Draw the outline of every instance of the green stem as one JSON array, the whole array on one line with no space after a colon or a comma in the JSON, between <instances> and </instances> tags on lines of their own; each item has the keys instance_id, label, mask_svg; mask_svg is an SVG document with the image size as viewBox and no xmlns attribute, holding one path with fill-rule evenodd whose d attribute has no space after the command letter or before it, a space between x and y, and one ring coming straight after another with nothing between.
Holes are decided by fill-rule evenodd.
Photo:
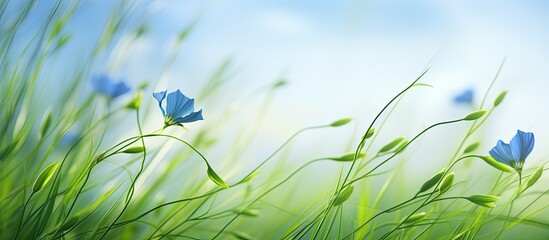
<instances>
[{"instance_id":1,"label":"green stem","mask_svg":"<svg viewBox=\"0 0 549 240\"><path fill-rule=\"evenodd\" d=\"M280 186L286 182L303 169L313 163L324 160L329 160L327 159L316 159L311 161L310 161L303 165L283 180L266 191L249 204L241 211L235 216L223 227L222 227L212 239L212 240L215 239L221 235L225 229L241 215L244 210L249 208L258 201L266 195Z\"/></svg>"},{"instance_id":2,"label":"green stem","mask_svg":"<svg viewBox=\"0 0 549 240\"><path fill-rule=\"evenodd\" d=\"M416 82L417 82L428 72L429 68L428 68L423 72L409 85L405 89L400 92L388 102L376 116L370 124L366 131L365 131L363 136L357 148L351 165L342 183L340 188L335 191L332 197L333 198L338 195L339 195L341 191L346 187L346 183L350 176L357 161L358 157L362 151L365 144L367 135L383 112L397 99L411 88L413 87ZM325 212L323 217L317 229L313 235L313 239L317 237L318 233L330 211L333 206L333 202L330 202L327 208L329 210Z\"/></svg>"},{"instance_id":3,"label":"green stem","mask_svg":"<svg viewBox=\"0 0 549 240\"><path fill-rule=\"evenodd\" d=\"M428 127L422 131L409 141L409 142L394 153L388 158L383 161L379 164L366 173L357 178L353 179L343 186L344 187L345 187L355 182L365 178L367 177L373 172L382 166L404 150L404 149L416 140L422 135L431 129L437 126L454 123L462 121L465 121L462 119L456 119L458 120L453 120L449 121L441 122L434 124Z\"/></svg>"},{"instance_id":4,"label":"green stem","mask_svg":"<svg viewBox=\"0 0 549 240\"><path fill-rule=\"evenodd\" d=\"M135 185L139 177L142 173L144 169L145 159L146 161L147 153L144 138L140 137L142 143L143 151L143 155L139 170L131 184L131 185L126 196L125 202L124 206L122 210L117 216L115 219L103 233L99 239L103 239L109 231L116 223L121 217L127 209L132 198L134 193ZM136 111L136 119L139 131L140 136L144 135L143 134L139 116L139 108L137 108Z\"/></svg>"},{"instance_id":5,"label":"green stem","mask_svg":"<svg viewBox=\"0 0 549 240\"><path fill-rule=\"evenodd\" d=\"M269 156L262 162L257 166L248 174L242 178L241 182L246 180L249 177L255 173L260 168L270 160L296 137L300 134L306 131L310 130L323 128L327 127L331 127L328 125L322 125L320 126L316 126L304 128L296 132L292 135L280 146Z\"/></svg>"},{"instance_id":6,"label":"green stem","mask_svg":"<svg viewBox=\"0 0 549 240\"><path fill-rule=\"evenodd\" d=\"M517 188L517 190L514 195L510 202L509 209L506 215L505 219L502 224L502 226L496 237L496 239L499 239L501 235L502 235L506 228L507 224L508 221L512 211L513 205L515 201L519 196L521 193L522 182L521 177L522 179L522 175L521 171L517 171L519 184Z\"/></svg>"},{"instance_id":7,"label":"green stem","mask_svg":"<svg viewBox=\"0 0 549 240\"><path fill-rule=\"evenodd\" d=\"M184 140L174 136L163 134L157 134L153 133L151 134L143 135L129 138L117 144L104 152L102 153L105 154L111 151L125 143L133 141L122 147L112 153L106 155L99 160L100 161L105 159L116 154L126 147L139 140L142 138L155 137L165 137L174 139L179 141L183 143L189 147L203 159L208 166L210 165L204 155L200 152L193 146ZM130 223L138 220L152 212L164 207L205 197L215 194L224 189L217 189L210 192L200 196L190 198L182 199L170 202L165 203L155 207L147 211L135 218L121 222L122 223L115 223L111 228L116 228ZM234 184L230 185L230 187L236 186L244 183L247 178L252 175L262 166L275 156L279 151L298 135L303 132L309 130L327 127L330 125L323 125L321 126L308 127L300 130L295 133L288 139L274 152L266 159L249 173L242 178L241 180ZM108 227L104 227L103 229Z\"/></svg>"},{"instance_id":8,"label":"green stem","mask_svg":"<svg viewBox=\"0 0 549 240\"><path fill-rule=\"evenodd\" d=\"M389 232L384 235L383 235L381 239L388 237L395 231L407 220L414 214L422 208L433 202L444 200L454 199L465 198L463 197L439 198L437 197L441 195L442 194L439 194L432 199L431 198L435 193L441 182L440 180L433 188L432 192L429 193L428 196L424 202L407 216L404 220ZM441 179L447 174L452 167L460 161L466 159L466 158L477 157L481 157L477 155L468 155L457 159L450 164L449 166L445 171L442 178Z\"/></svg>"},{"instance_id":9,"label":"green stem","mask_svg":"<svg viewBox=\"0 0 549 240\"><path fill-rule=\"evenodd\" d=\"M428 192L427 194L417 195L403 202L388 209L382 211L376 214L370 218L365 222L362 224L352 232L343 238L343 239L347 239L349 238L358 231L365 226L370 222L376 218L384 214L396 211L397 210L407 206L414 201L424 197L430 195Z\"/></svg>"},{"instance_id":10,"label":"green stem","mask_svg":"<svg viewBox=\"0 0 549 240\"><path fill-rule=\"evenodd\" d=\"M15 240L19 238L18 237L22 228L24 224L23 225L24 218L24 214L27 206L31 199L34 194L34 191L25 202L23 206L21 215L21 219L18 226L16 234L14 238Z\"/></svg>"}]
</instances>

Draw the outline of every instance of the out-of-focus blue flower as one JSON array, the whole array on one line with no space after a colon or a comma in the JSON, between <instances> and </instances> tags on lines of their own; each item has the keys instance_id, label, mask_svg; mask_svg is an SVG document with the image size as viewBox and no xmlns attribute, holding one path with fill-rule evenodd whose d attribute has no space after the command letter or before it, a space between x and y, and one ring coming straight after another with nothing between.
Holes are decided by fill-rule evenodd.
<instances>
[{"instance_id":1,"label":"out-of-focus blue flower","mask_svg":"<svg viewBox=\"0 0 549 240\"><path fill-rule=\"evenodd\" d=\"M166 97L166 91L164 91L153 93L154 98L157 100L161 111L165 119L165 126L178 125L178 124L194 122L194 121L203 120L202 113L202 109L194 113L194 99L189 98L183 94L178 90L167 94L166 109L162 105L163 101Z\"/></svg>"},{"instance_id":2,"label":"out-of-focus blue flower","mask_svg":"<svg viewBox=\"0 0 549 240\"><path fill-rule=\"evenodd\" d=\"M472 88L469 88L458 94L454 96L454 102L458 104L472 104L473 99L474 95L474 92Z\"/></svg>"},{"instance_id":3,"label":"out-of-focus blue flower","mask_svg":"<svg viewBox=\"0 0 549 240\"><path fill-rule=\"evenodd\" d=\"M94 87L96 92L104 95L112 99L116 98L130 91L130 88L122 81L114 81L113 79L106 75L102 74L103 75L97 75L92 77L92 83Z\"/></svg>"},{"instance_id":4,"label":"out-of-focus blue flower","mask_svg":"<svg viewBox=\"0 0 549 240\"><path fill-rule=\"evenodd\" d=\"M517 130L516 134L511 140L509 144L505 143L501 140L498 141L496 146L491 149L489 153L493 158L500 162L510 166L520 172L522 169L525 160L530 153L533 149L535 141L533 133Z\"/></svg>"}]
</instances>

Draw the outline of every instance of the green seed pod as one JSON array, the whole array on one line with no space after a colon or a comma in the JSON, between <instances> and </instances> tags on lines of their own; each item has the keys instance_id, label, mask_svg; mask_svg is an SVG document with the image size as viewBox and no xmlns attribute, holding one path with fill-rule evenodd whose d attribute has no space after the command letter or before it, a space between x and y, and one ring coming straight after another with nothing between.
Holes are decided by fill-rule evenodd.
<instances>
[{"instance_id":1,"label":"green seed pod","mask_svg":"<svg viewBox=\"0 0 549 240\"><path fill-rule=\"evenodd\" d=\"M141 105L143 97L143 93L140 91L135 94L130 102L127 103L125 107L129 109L139 109L139 108Z\"/></svg>"},{"instance_id":2,"label":"green seed pod","mask_svg":"<svg viewBox=\"0 0 549 240\"><path fill-rule=\"evenodd\" d=\"M351 121L353 119L349 118L343 118L345 119L341 119L334 122L330 124L330 126L335 127L337 127L345 125Z\"/></svg>"},{"instance_id":3,"label":"green seed pod","mask_svg":"<svg viewBox=\"0 0 549 240\"><path fill-rule=\"evenodd\" d=\"M216 184L221 187L228 189L229 187L219 175L209 166L208 165L207 173L208 177Z\"/></svg>"},{"instance_id":4,"label":"green seed pod","mask_svg":"<svg viewBox=\"0 0 549 240\"><path fill-rule=\"evenodd\" d=\"M53 175L60 165L59 162L55 162L50 165L43 170L35 181L33 185L33 193L35 193L39 191L46 185L47 185L53 176Z\"/></svg>"},{"instance_id":5,"label":"green seed pod","mask_svg":"<svg viewBox=\"0 0 549 240\"><path fill-rule=\"evenodd\" d=\"M469 145L469 146L464 149L463 153L465 154L475 151L480 145L480 143L478 142L476 142Z\"/></svg>"},{"instance_id":6,"label":"green seed pod","mask_svg":"<svg viewBox=\"0 0 549 240\"><path fill-rule=\"evenodd\" d=\"M427 216L426 212L420 212L422 213L418 213L411 216L407 219L405 217L402 221L401 220L402 224L406 225L418 222L425 218Z\"/></svg>"},{"instance_id":7,"label":"green seed pod","mask_svg":"<svg viewBox=\"0 0 549 240\"><path fill-rule=\"evenodd\" d=\"M511 168L504 164L497 161L493 158L490 156L477 156L480 158L490 165L499 170L504 172L508 172L510 173L514 171Z\"/></svg>"},{"instance_id":8,"label":"green seed pod","mask_svg":"<svg viewBox=\"0 0 549 240\"><path fill-rule=\"evenodd\" d=\"M527 189L533 185L539 180L542 175L543 171L543 167L538 167L534 173L529 177L526 183L526 185L523 191Z\"/></svg>"},{"instance_id":9,"label":"green seed pod","mask_svg":"<svg viewBox=\"0 0 549 240\"><path fill-rule=\"evenodd\" d=\"M327 158L327 159L336 161L345 162L349 162L354 160L355 153L349 153L339 157L335 157ZM362 158L366 155L364 153L360 153L357 157L357 159Z\"/></svg>"},{"instance_id":10,"label":"green seed pod","mask_svg":"<svg viewBox=\"0 0 549 240\"><path fill-rule=\"evenodd\" d=\"M494 107L495 107L499 106L506 96L507 92L508 91L504 91L500 93L497 97L494 102Z\"/></svg>"},{"instance_id":11,"label":"green seed pod","mask_svg":"<svg viewBox=\"0 0 549 240\"><path fill-rule=\"evenodd\" d=\"M126 149L123 151L121 152L129 154L134 154L144 152L144 147L142 146L134 146L136 147L131 147Z\"/></svg>"},{"instance_id":12,"label":"green seed pod","mask_svg":"<svg viewBox=\"0 0 549 240\"><path fill-rule=\"evenodd\" d=\"M253 209L246 209L242 210L236 209L232 211L232 212L236 214L240 214L244 216L251 217L255 217L259 216L259 212L257 210Z\"/></svg>"},{"instance_id":13,"label":"green seed pod","mask_svg":"<svg viewBox=\"0 0 549 240\"><path fill-rule=\"evenodd\" d=\"M446 171L446 169L444 169L439 172L426 181L421 187L418 193L424 192L435 186L441 179L444 175Z\"/></svg>"},{"instance_id":14,"label":"green seed pod","mask_svg":"<svg viewBox=\"0 0 549 240\"><path fill-rule=\"evenodd\" d=\"M408 140L404 140L398 144L394 149L393 151L396 152L403 151L405 147L409 144L409 141Z\"/></svg>"},{"instance_id":15,"label":"green seed pod","mask_svg":"<svg viewBox=\"0 0 549 240\"><path fill-rule=\"evenodd\" d=\"M474 112L473 112L469 114L464 118L462 119L468 121L476 120L482 117L487 111L485 110L479 110Z\"/></svg>"},{"instance_id":16,"label":"green seed pod","mask_svg":"<svg viewBox=\"0 0 549 240\"><path fill-rule=\"evenodd\" d=\"M466 198L466 199L473 203L477 204L478 205L490 208L492 208L496 206L494 203L495 202L499 199L499 197L490 195L473 195Z\"/></svg>"},{"instance_id":17,"label":"green seed pod","mask_svg":"<svg viewBox=\"0 0 549 240\"><path fill-rule=\"evenodd\" d=\"M351 195L354 189L355 188L351 185L345 187L340 193L334 200L334 206L336 206L340 205L348 199Z\"/></svg>"},{"instance_id":18,"label":"green seed pod","mask_svg":"<svg viewBox=\"0 0 549 240\"><path fill-rule=\"evenodd\" d=\"M397 149L398 151L397 146L399 146L402 142L406 141L405 137L399 137L390 142L381 148L378 152L378 154L383 153L389 152L394 150Z\"/></svg>"},{"instance_id":19,"label":"green seed pod","mask_svg":"<svg viewBox=\"0 0 549 240\"><path fill-rule=\"evenodd\" d=\"M444 193L450 189L454 181L455 176L454 172L452 172L445 177L440 186L440 190L441 194Z\"/></svg>"},{"instance_id":20,"label":"green seed pod","mask_svg":"<svg viewBox=\"0 0 549 240\"><path fill-rule=\"evenodd\" d=\"M367 139L373 136L375 131L375 128L370 128L366 134L365 139Z\"/></svg>"}]
</instances>

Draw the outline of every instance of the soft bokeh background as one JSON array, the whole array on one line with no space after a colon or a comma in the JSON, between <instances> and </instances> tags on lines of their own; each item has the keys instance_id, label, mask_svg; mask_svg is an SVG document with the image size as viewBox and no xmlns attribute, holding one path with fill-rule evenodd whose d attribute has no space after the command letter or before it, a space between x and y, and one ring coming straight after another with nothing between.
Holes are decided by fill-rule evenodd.
<instances>
[{"instance_id":1,"label":"soft bokeh background","mask_svg":"<svg viewBox=\"0 0 549 240\"><path fill-rule=\"evenodd\" d=\"M135 86L144 81L162 78L155 90L180 88L194 98L206 81L220 65L228 61L227 82L224 86L222 104L202 105L199 98L196 105L203 107L206 120L224 118L228 108L237 115L226 127L237 131L258 119L246 109L263 100L255 94L279 79L285 79L289 84L275 94L262 120L259 132L248 149L251 158L268 154L279 143L296 130L305 126L325 123L344 117L354 117L355 127L327 134L325 138L328 142L317 141L323 136L316 135L304 136L297 146L304 152L313 151L319 155L336 153L350 148L375 114L392 96L421 73L426 66L433 65L422 81L435 87L414 89L399 107L380 139L388 141L400 135L412 136L424 127L437 121L458 118L477 107L503 59L507 58L501 74L488 98L489 103L501 90L510 90L504 106L496 111L484 129L482 150L489 150L497 139L509 140L518 129L536 132L538 147L548 143L543 134L548 132L546 107L548 83L547 66L549 59L549 4L543 1L261 1L130 1L114 3L110 1L84 1L65 31L74 33L72 41L57 57L63 65L51 65L53 83L45 87L50 90L63 83L63 72L78 66L79 60L88 57L86 51L99 36L110 15L119 12L120 8L131 9L129 24L123 26L125 34L119 36L107 55L90 70L95 73L107 73L127 80ZM453 149L445 148L456 143L454 136L459 136L465 129L458 126L431 131L416 148L435 159L447 157ZM473 106L455 105L451 98L468 87L475 90ZM194 24L192 30L181 46L174 51L175 40L180 31ZM39 23L53 3L41 2L34 17ZM133 39L135 30L144 24L149 28L145 38ZM533 151L533 158L542 158L546 154L539 148ZM412 166L438 165L414 159ZM38 28L41 24L29 24L30 29ZM173 64L165 67L173 55ZM160 116L150 116L159 121Z\"/></svg>"},{"instance_id":2,"label":"soft bokeh background","mask_svg":"<svg viewBox=\"0 0 549 240\"><path fill-rule=\"evenodd\" d=\"M285 153L292 167L319 156L338 156L355 148L360 136L382 106L430 65L430 70L421 81L434 86L417 88L409 92L388 121L376 142L375 148L401 135L412 137L431 123L460 118L479 107L484 94L504 59L505 64L487 99L487 105L503 90L509 90L507 98L473 139L481 141L480 154L486 154L499 138L508 141L518 129L535 132L537 145L526 165L532 167L545 160L548 130L546 105L549 82L547 71L549 59L549 3L542 1L326 1L158 1L82 1L63 33L73 36L67 45L48 59L40 87L36 93L44 106L55 106L52 102L66 100L55 92L66 88L77 70L85 68L89 75L104 73L128 81L134 89L143 82L160 82L147 88L145 104L149 105L145 114L145 131L150 132L162 125L162 118L151 95L152 90L179 89L196 100L197 107L204 109L205 121L189 124L185 139L192 139L202 128L213 133L219 144L207 150L206 154L223 177L230 182L270 154L294 132L304 127L328 123L347 116L354 119L352 126L303 134ZM405 168L395 181L404 189L408 186L415 187L446 164L467 129L465 123L434 129L408 148L401 159L406 159ZM22 49L40 28L44 27L45 20L56 2L42 0L32 12L32 21L26 21L18 37L26 41L14 42L12 47ZM127 16L113 44L90 66L86 66L96 43L109 19L121 15ZM332 184L337 173L331 164L308 169L292 188L306 188L311 192L323 185L306 185L324 177ZM110 129L105 142L114 142L136 133L133 119L113 119L121 129ZM219 97L213 99L202 98L202 89L220 68L222 82ZM473 105L453 103L454 96L469 88L474 89ZM162 175L163 156L170 153L163 153L154 159L144 175L145 179L154 173ZM12 3L2 16L4 21L9 21L18 14L16 3ZM485 167L472 169L480 181L488 175ZM272 84L282 80L288 83L271 93ZM92 94L91 84L85 82L79 91ZM70 12L71 3L62 2L60 12ZM175 40L187 29L192 29L181 43ZM147 29L140 38L134 34L140 29ZM129 95L115 104L120 105L129 99ZM172 173L171 178L180 178L179 173ZM240 157L231 160L227 153ZM215 126L207 125L213 122L222 122ZM123 125L125 120L133 125Z\"/></svg>"}]
</instances>

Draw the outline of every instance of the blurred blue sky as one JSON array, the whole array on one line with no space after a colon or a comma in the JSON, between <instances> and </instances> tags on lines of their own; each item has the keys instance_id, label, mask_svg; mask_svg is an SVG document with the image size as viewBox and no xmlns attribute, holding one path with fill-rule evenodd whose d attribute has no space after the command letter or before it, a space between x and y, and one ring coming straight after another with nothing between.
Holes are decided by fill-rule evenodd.
<instances>
[{"instance_id":1,"label":"blurred blue sky","mask_svg":"<svg viewBox=\"0 0 549 240\"><path fill-rule=\"evenodd\" d=\"M480 105L480 97L488 86L505 56L508 60L488 99L490 103L501 90L510 90L506 101L487 123L482 147L486 150L498 139L509 139L517 129L537 132L538 144L549 144L547 139L549 114L546 110L549 86L549 1L380 1L194 1L157 0L135 2L131 25L126 26L127 35L122 35L108 56L93 69L97 72L105 72L131 80L136 85L144 80L157 78L176 36L195 19L199 19L194 29L182 46L173 66L164 77L168 82L159 88L180 89L194 97L216 67L228 58L232 60L232 71L237 74L224 91L227 102L246 103L242 98L281 77L290 83L277 94L264 125L258 145L273 145L303 126L326 123L344 117L355 117L355 127L341 132L335 138L349 139L352 133L365 128L375 113L397 92L419 75L433 58L433 67L422 81L433 85L433 89L423 88L412 91L401 105L381 139L389 140L398 135L412 135L433 122L462 117L473 109L452 104L453 96L469 86L475 90L474 106ZM74 41L62 55L76 58L84 56L79 51L88 42L95 40L110 14L115 13L117 4L110 1L84 1L66 32L74 32ZM458 126L451 130L435 130L422 144L445 146L454 142L436 141L442 138L448 139L465 129ZM131 32L142 24L150 25L150 31L146 38L140 39L128 47ZM221 118L223 112L204 109L205 118ZM240 125L254 120L241 117Z\"/></svg>"},{"instance_id":2,"label":"blurred blue sky","mask_svg":"<svg viewBox=\"0 0 549 240\"><path fill-rule=\"evenodd\" d=\"M539 143L547 143L542 133L549 132L546 122L549 116L545 110L546 92L549 88L548 74L549 50L549 2L545 1L212 1L207 4L201 1L158 1L153 4L159 11L155 14L167 34L178 29L199 11L205 11L182 53L179 68L173 72L183 83L203 79L219 60L229 56L236 60L242 71L239 77L252 85L266 83L279 76L287 78L291 84L281 92L274 106L272 123L268 124L273 132L287 133L289 128L324 122L341 117L352 116L358 120L359 129L363 127L390 97L419 74L434 56L433 67L423 81L433 85L435 89L417 89L410 94L393 124L402 128L395 127L395 133L388 133L390 139L401 130L410 135L432 122L461 116L472 109L451 105L453 95L471 86L476 90L475 105L480 105L480 98L494 76L501 61L507 55L507 62L489 98L490 102L502 90L510 90L507 100L488 123L486 141L495 143L495 139L511 137L517 128L539 132ZM238 94L248 87L237 87L229 94Z\"/></svg>"}]
</instances>

